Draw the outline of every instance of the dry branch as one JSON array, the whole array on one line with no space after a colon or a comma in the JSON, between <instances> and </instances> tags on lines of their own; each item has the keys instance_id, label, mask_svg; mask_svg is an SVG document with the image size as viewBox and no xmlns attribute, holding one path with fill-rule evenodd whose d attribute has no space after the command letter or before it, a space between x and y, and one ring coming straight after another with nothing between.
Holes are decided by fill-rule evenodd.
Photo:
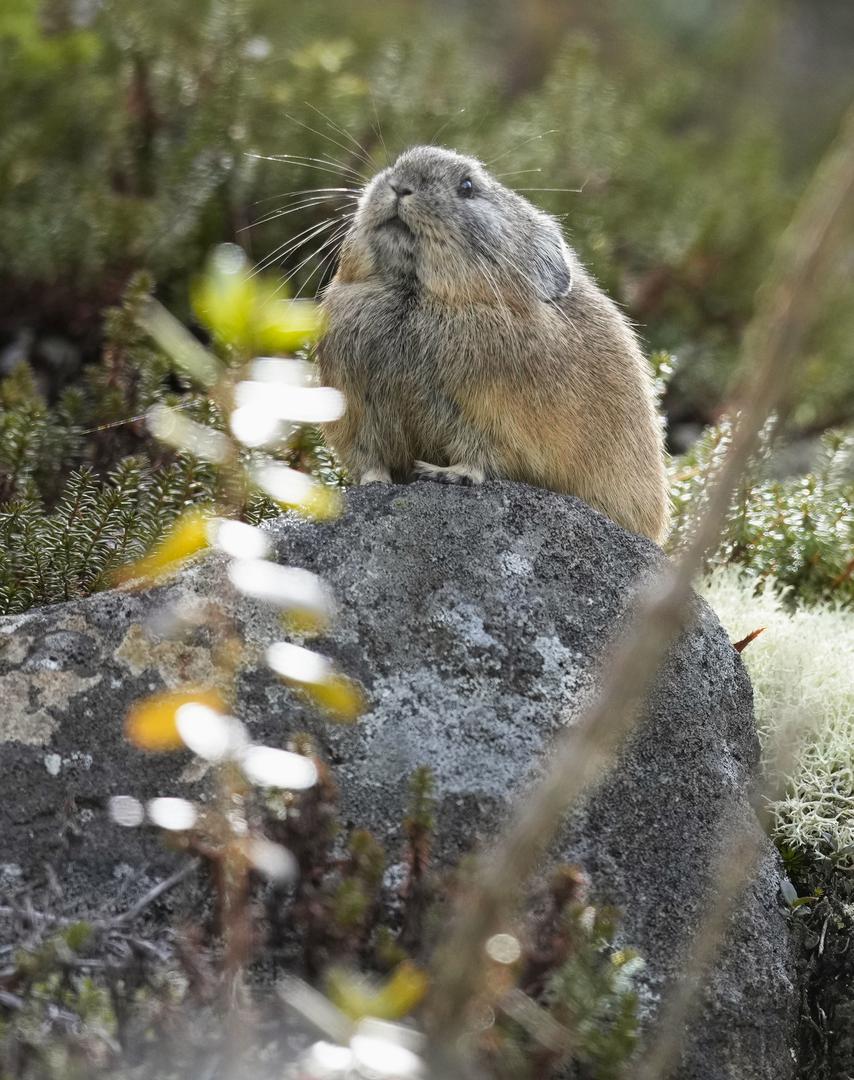
<instances>
[{"instance_id":1,"label":"dry branch","mask_svg":"<svg viewBox=\"0 0 854 1080\"><path fill-rule=\"evenodd\" d=\"M785 402L806 333L818 305L823 270L840 249L854 201L854 109L838 141L823 161L780 243L775 264L758 298L758 308L745 341L741 403L732 443L713 485L706 509L681 557L638 599L628 631L618 641L604 670L598 695L576 723L559 738L549 754L544 776L521 804L494 850L481 856L472 887L460 902L447 942L439 954L430 1014L435 1057L441 1076L466 1074L465 1035L468 1029L468 1007L483 990L486 971L485 942L511 921L526 882L532 876L570 807L612 765L622 743L634 725L641 706L670 643L682 626L689 607L692 580L719 541L726 513L768 417ZM712 914L714 934L697 936L706 953L720 938L729 904L749 874L752 862L745 852L744 873L727 888L726 905L718 904ZM647 1077L665 1075L679 1042L681 1026L679 1022L647 1063ZM684 1017L688 996L678 1010Z\"/></svg>"}]
</instances>

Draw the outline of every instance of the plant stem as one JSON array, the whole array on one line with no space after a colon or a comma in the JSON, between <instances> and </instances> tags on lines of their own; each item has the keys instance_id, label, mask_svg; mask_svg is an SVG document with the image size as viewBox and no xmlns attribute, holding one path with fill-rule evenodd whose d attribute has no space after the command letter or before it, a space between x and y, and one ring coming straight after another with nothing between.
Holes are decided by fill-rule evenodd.
<instances>
[{"instance_id":1,"label":"plant stem","mask_svg":"<svg viewBox=\"0 0 854 1080\"><path fill-rule=\"evenodd\" d=\"M510 922L524 886L535 870L569 809L613 763L624 740L634 726L645 697L669 645L688 617L692 580L718 542L731 499L756 447L765 421L784 401L820 294L821 272L846 240L844 226L854 202L854 108L839 139L820 166L781 242L772 271L758 298L758 308L745 340L742 405L731 443L712 488L706 510L678 563L666 566L638 601L628 631L617 641L605 666L599 693L577 722L560 736L548 755L544 776L520 805L493 851L481 856L474 887L461 900L446 945L439 951L430 1017L439 1076L467 1075L465 1038L471 1005L481 994L489 966L483 953L486 941ZM668 1046L648 1076L664 1075L673 1052ZM670 1033L677 1047L682 1027Z\"/></svg>"}]
</instances>

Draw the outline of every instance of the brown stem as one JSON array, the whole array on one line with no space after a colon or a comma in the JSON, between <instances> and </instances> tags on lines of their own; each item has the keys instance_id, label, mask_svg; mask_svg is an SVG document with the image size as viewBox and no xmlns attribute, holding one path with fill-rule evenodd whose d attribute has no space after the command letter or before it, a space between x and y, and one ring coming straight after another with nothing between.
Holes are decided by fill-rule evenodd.
<instances>
[{"instance_id":1,"label":"brown stem","mask_svg":"<svg viewBox=\"0 0 854 1080\"><path fill-rule=\"evenodd\" d=\"M482 855L474 889L462 900L446 945L439 952L431 1009L434 1053L443 1076L465 1075L467 1008L484 987L484 947L487 939L508 923L518 903L523 886L533 874L569 808L612 765L623 740L632 729L651 682L671 641L685 622L694 577L708 553L718 544L730 501L757 445L765 421L784 399L806 331L817 305L822 270L844 240L844 225L854 199L854 109L838 142L824 160L781 241L769 282L760 292L757 311L745 341L746 390L733 439L710 493L706 510L679 561L665 570L639 600L629 628L612 649L597 696L575 724L559 738L549 754L543 778L521 804L492 853ZM670 1049L661 1058L660 1076L670 1059Z\"/></svg>"}]
</instances>

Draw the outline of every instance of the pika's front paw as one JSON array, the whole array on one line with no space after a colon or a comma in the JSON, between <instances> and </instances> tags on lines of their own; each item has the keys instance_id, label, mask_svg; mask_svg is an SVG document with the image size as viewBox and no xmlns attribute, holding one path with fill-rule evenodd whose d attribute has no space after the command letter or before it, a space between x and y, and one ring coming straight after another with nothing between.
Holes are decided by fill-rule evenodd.
<instances>
[{"instance_id":1,"label":"pika's front paw","mask_svg":"<svg viewBox=\"0 0 854 1080\"><path fill-rule=\"evenodd\" d=\"M485 476L484 471L476 466L462 464L446 467L441 467L422 461L414 461L413 476L416 479L430 480L447 484L474 485L483 483Z\"/></svg>"},{"instance_id":2,"label":"pika's front paw","mask_svg":"<svg viewBox=\"0 0 854 1080\"><path fill-rule=\"evenodd\" d=\"M390 484L392 481L389 471L383 468L369 469L362 473L359 482L360 485L366 485L374 483L383 483Z\"/></svg>"}]
</instances>

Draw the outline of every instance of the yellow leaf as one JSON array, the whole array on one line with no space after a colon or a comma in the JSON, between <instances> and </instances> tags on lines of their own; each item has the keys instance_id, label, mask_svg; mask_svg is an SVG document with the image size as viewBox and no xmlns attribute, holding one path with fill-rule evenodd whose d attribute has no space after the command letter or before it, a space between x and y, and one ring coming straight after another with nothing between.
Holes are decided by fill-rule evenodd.
<instances>
[{"instance_id":1,"label":"yellow leaf","mask_svg":"<svg viewBox=\"0 0 854 1080\"><path fill-rule=\"evenodd\" d=\"M396 969L379 994L380 1018L396 1019L407 1015L413 1011L425 996L428 986L428 980L426 974L410 961L404 961Z\"/></svg>"},{"instance_id":2,"label":"yellow leaf","mask_svg":"<svg viewBox=\"0 0 854 1080\"><path fill-rule=\"evenodd\" d=\"M212 513L194 507L181 515L169 530L158 545L145 557L116 571L113 576L115 581L122 582L137 579L156 579L166 574L188 557L209 546L208 529Z\"/></svg>"},{"instance_id":3,"label":"yellow leaf","mask_svg":"<svg viewBox=\"0 0 854 1080\"><path fill-rule=\"evenodd\" d=\"M346 1015L356 1021L369 1017L392 1021L409 1015L424 998L428 987L427 975L410 961L403 961L395 970L391 976L384 984L377 986L365 980L334 969L329 973L327 990L329 998Z\"/></svg>"},{"instance_id":4,"label":"yellow leaf","mask_svg":"<svg viewBox=\"0 0 854 1080\"><path fill-rule=\"evenodd\" d=\"M364 710L364 696L358 684L337 672L329 659L301 646L279 641L269 647L266 653L267 663L284 682L301 690L315 702L340 721L351 722Z\"/></svg>"},{"instance_id":5,"label":"yellow leaf","mask_svg":"<svg viewBox=\"0 0 854 1080\"><path fill-rule=\"evenodd\" d=\"M131 707L125 722L125 733L130 742L142 749L157 752L183 748L184 743L178 732L176 721L177 710L189 703L201 704L218 711L223 711L225 707L221 694L214 690L201 688L158 693L144 699Z\"/></svg>"},{"instance_id":6,"label":"yellow leaf","mask_svg":"<svg viewBox=\"0 0 854 1080\"><path fill-rule=\"evenodd\" d=\"M322 521L334 519L340 515L342 506L342 498L340 490L320 482L315 482L315 486L307 499L297 509L306 516Z\"/></svg>"},{"instance_id":7,"label":"yellow leaf","mask_svg":"<svg viewBox=\"0 0 854 1080\"><path fill-rule=\"evenodd\" d=\"M191 298L194 311L199 318L222 341L248 353L252 343L252 325L255 305L254 284L242 270L222 272L213 268L192 289Z\"/></svg>"},{"instance_id":8,"label":"yellow leaf","mask_svg":"<svg viewBox=\"0 0 854 1080\"><path fill-rule=\"evenodd\" d=\"M248 263L241 249L235 245L227 244L216 249L205 275L192 289L192 304L197 315L220 340L246 355L256 352L290 353L317 340L323 329L323 318L319 308L313 301L282 299L280 283L250 275Z\"/></svg>"},{"instance_id":9,"label":"yellow leaf","mask_svg":"<svg viewBox=\"0 0 854 1080\"><path fill-rule=\"evenodd\" d=\"M342 498L339 489L326 485L295 469L279 464L268 464L254 470L253 477L256 483L276 502L285 509L291 509L317 520L328 520L338 516L341 510Z\"/></svg>"},{"instance_id":10,"label":"yellow leaf","mask_svg":"<svg viewBox=\"0 0 854 1080\"><path fill-rule=\"evenodd\" d=\"M347 723L355 721L364 710L365 704L364 696L358 684L342 675L336 673L325 682L313 684L304 684L303 689L313 700L336 719L342 722Z\"/></svg>"},{"instance_id":11,"label":"yellow leaf","mask_svg":"<svg viewBox=\"0 0 854 1080\"><path fill-rule=\"evenodd\" d=\"M316 341L323 333L324 321L320 308L311 300L290 300L275 298L277 289L261 284L256 295L255 320L254 330L256 345L259 351L288 354Z\"/></svg>"}]
</instances>

